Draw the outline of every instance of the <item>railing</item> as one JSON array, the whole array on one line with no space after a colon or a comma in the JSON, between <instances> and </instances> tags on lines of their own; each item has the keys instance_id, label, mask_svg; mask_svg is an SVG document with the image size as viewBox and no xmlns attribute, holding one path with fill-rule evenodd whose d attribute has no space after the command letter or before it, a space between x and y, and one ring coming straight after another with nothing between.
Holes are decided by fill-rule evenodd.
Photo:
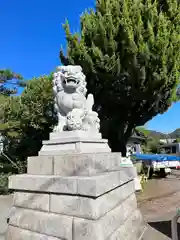
<instances>
[{"instance_id":1,"label":"railing","mask_svg":"<svg viewBox=\"0 0 180 240\"><path fill-rule=\"evenodd\" d=\"M172 236L172 240L179 240L178 237L178 230L177 225L178 223L177 222L180 217L180 209L178 209L176 214L173 218L171 222L171 228Z\"/></svg>"}]
</instances>

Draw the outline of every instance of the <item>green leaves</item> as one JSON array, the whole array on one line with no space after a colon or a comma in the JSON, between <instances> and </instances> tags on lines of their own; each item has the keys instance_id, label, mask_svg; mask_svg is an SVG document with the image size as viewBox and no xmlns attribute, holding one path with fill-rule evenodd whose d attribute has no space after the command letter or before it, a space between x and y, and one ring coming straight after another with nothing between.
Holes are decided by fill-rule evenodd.
<instances>
[{"instance_id":1,"label":"green leaves","mask_svg":"<svg viewBox=\"0 0 180 240\"><path fill-rule=\"evenodd\" d=\"M23 79L21 75L15 73L8 69L3 69L5 70L0 69L0 94L8 95L15 94L17 92L17 88L18 86L23 87L27 84L26 83ZM7 87L7 83L11 86L12 87Z\"/></svg>"},{"instance_id":2,"label":"green leaves","mask_svg":"<svg viewBox=\"0 0 180 240\"><path fill-rule=\"evenodd\" d=\"M3 108L4 110L2 116L2 128L3 134L6 138L6 148L10 154L11 154L19 160L23 160L27 158L27 156L36 155L40 148L42 143L42 139L47 139L52 129L56 122L53 107L54 102L52 90L52 76L42 76L42 77L31 79L28 83L21 96L15 96L7 98Z\"/></svg>"},{"instance_id":3,"label":"green leaves","mask_svg":"<svg viewBox=\"0 0 180 240\"><path fill-rule=\"evenodd\" d=\"M80 38L72 34L67 21L65 27L66 31L68 50L66 57L61 50L61 61L65 64L81 64L87 77L88 89L95 97L96 107L99 111L102 123L102 129L104 129L103 125L112 130L111 127L118 124L112 124L108 121L118 122L120 132L124 132L123 127L128 125L126 133L131 133L130 128L144 124L159 113L165 113L173 101L180 76L180 5L179 1L173 0L162 1L140 0L136 1L132 0L96 0L96 11L91 10L84 13L81 18L81 27ZM129 134L117 134L125 139Z\"/></svg>"},{"instance_id":4,"label":"green leaves","mask_svg":"<svg viewBox=\"0 0 180 240\"><path fill-rule=\"evenodd\" d=\"M15 73L8 69L2 70L0 68L0 82L2 83L9 80L13 79L13 78L21 80L23 79L21 75Z\"/></svg>"}]
</instances>

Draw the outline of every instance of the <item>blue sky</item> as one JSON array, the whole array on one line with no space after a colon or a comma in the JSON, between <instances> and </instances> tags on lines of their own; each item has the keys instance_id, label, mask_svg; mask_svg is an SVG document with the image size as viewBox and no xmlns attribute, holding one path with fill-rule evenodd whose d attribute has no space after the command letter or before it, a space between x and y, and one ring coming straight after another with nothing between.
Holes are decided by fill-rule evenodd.
<instances>
[{"instance_id":1,"label":"blue sky","mask_svg":"<svg viewBox=\"0 0 180 240\"><path fill-rule=\"evenodd\" d=\"M9 68L18 73L22 74L25 79L30 79L33 77L48 74L54 70L60 63L59 58L59 50L61 45L65 48L66 46L65 35L61 24L64 23L66 18L68 19L71 26L71 31L77 31L79 27L79 18L81 14L85 9L94 5L94 0L77 0L79 1L69 0L64 1L58 0L34 0L28 1L20 0L14 1L10 0L1 1L1 14L0 27L1 31L0 42L0 68ZM176 103L164 114L156 117L146 125L150 129L159 130L164 132L168 132L172 131L180 126L179 122L180 112L180 103Z\"/></svg>"}]
</instances>

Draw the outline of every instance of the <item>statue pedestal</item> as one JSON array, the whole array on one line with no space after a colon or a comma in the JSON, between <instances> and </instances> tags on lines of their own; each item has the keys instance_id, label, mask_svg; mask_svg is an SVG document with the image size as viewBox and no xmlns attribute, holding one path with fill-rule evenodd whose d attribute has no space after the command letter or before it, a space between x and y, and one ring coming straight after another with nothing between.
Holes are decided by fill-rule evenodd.
<instances>
[{"instance_id":1,"label":"statue pedestal","mask_svg":"<svg viewBox=\"0 0 180 240\"><path fill-rule=\"evenodd\" d=\"M74 138L73 144L79 144L85 136L82 137L80 132L70 132L63 135L62 139L56 138L58 136L53 133L50 136L50 141L45 141L38 157L28 157L28 163L27 174L17 175L9 177L9 188L15 190L12 210L10 216L9 225L6 234L6 240L88 240L140 240L146 226L141 214L137 207L134 185L134 178L136 175L136 170L132 164L125 164L125 159L122 159L120 153L111 153L106 141L97 136L88 143L91 145L89 152L84 151L84 145L81 149L77 148L72 153L72 147L68 152L69 142L68 134L76 135L76 142ZM104 147L104 152L98 146L93 153L93 147L99 140ZM56 140L56 147L47 150L48 143L52 143ZM62 143L67 146L66 150L59 150ZM88 142L88 136L85 141Z\"/></svg>"},{"instance_id":2,"label":"statue pedestal","mask_svg":"<svg viewBox=\"0 0 180 240\"><path fill-rule=\"evenodd\" d=\"M109 152L111 151L108 145L108 141L106 139L102 139L100 133L89 133L82 131L78 130L80 131L69 131L58 133L59 132L51 133L50 136L50 140L46 141L43 141L43 146L39 153L39 155L63 154L62 153L62 152L67 153L77 153L102 152Z\"/></svg>"}]
</instances>

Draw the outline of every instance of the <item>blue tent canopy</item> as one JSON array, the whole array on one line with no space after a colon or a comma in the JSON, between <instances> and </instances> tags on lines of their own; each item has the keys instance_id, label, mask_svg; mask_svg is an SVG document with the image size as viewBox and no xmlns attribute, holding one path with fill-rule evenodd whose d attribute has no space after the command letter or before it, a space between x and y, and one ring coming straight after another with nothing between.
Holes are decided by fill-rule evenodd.
<instances>
[{"instance_id":1,"label":"blue tent canopy","mask_svg":"<svg viewBox=\"0 0 180 240\"><path fill-rule=\"evenodd\" d=\"M160 161L180 161L180 156L176 156L163 154L135 154L131 155L132 159L135 160L145 160Z\"/></svg>"}]
</instances>

